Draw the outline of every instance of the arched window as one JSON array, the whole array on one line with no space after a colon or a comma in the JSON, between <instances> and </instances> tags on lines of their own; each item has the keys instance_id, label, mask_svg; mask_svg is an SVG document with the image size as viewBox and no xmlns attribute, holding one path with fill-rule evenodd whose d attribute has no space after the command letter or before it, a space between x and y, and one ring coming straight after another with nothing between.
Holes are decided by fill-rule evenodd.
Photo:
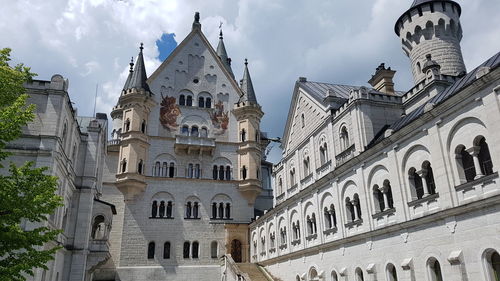
<instances>
[{"instance_id":1,"label":"arched window","mask_svg":"<svg viewBox=\"0 0 500 281\"><path fill-rule=\"evenodd\" d=\"M211 244L211 258L217 258L218 256L218 245L217 241L212 241Z\"/></svg>"},{"instance_id":2,"label":"arched window","mask_svg":"<svg viewBox=\"0 0 500 281\"><path fill-rule=\"evenodd\" d=\"M489 278L488 281L500 281L500 256L498 252L496 251L491 251L486 257L487 269L487 273Z\"/></svg>"},{"instance_id":3,"label":"arched window","mask_svg":"<svg viewBox=\"0 0 500 281\"><path fill-rule=\"evenodd\" d=\"M218 167L219 166L215 165L213 167L213 179L216 180L217 180L218 176Z\"/></svg>"},{"instance_id":4,"label":"arched window","mask_svg":"<svg viewBox=\"0 0 500 281\"><path fill-rule=\"evenodd\" d=\"M172 162L171 162L169 167L169 171L168 176L171 178L173 178L175 174L175 164Z\"/></svg>"},{"instance_id":5,"label":"arched window","mask_svg":"<svg viewBox=\"0 0 500 281\"><path fill-rule=\"evenodd\" d=\"M320 147L320 164L323 165L327 162L328 162L328 153L327 144L325 143L321 146Z\"/></svg>"},{"instance_id":6,"label":"arched window","mask_svg":"<svg viewBox=\"0 0 500 281\"><path fill-rule=\"evenodd\" d=\"M231 208L230 203L226 203L225 213L225 217L226 219L230 219L231 214L230 210Z\"/></svg>"},{"instance_id":7,"label":"arched window","mask_svg":"<svg viewBox=\"0 0 500 281\"><path fill-rule=\"evenodd\" d=\"M195 166L194 173L194 177L198 179L201 177L201 171L200 164L196 164Z\"/></svg>"},{"instance_id":8,"label":"arched window","mask_svg":"<svg viewBox=\"0 0 500 281\"><path fill-rule=\"evenodd\" d=\"M425 161L422 166L422 170L425 174L425 179L427 186L429 195L430 193L431 195L436 193L436 188L434 180L433 171L431 165L428 161Z\"/></svg>"},{"instance_id":9,"label":"arched window","mask_svg":"<svg viewBox=\"0 0 500 281\"><path fill-rule=\"evenodd\" d=\"M245 142L246 140L246 130L244 129L242 129L240 133L241 142Z\"/></svg>"},{"instance_id":10,"label":"arched window","mask_svg":"<svg viewBox=\"0 0 500 281\"><path fill-rule=\"evenodd\" d=\"M141 131L142 133L146 133L146 122L144 119L141 124Z\"/></svg>"},{"instance_id":11,"label":"arched window","mask_svg":"<svg viewBox=\"0 0 500 281\"><path fill-rule=\"evenodd\" d=\"M226 180L231 180L231 168L230 166L226 166L226 173L225 171L226 176Z\"/></svg>"},{"instance_id":12,"label":"arched window","mask_svg":"<svg viewBox=\"0 0 500 281\"><path fill-rule=\"evenodd\" d=\"M94 220L92 227L92 235L91 235L93 239L105 239L106 226L105 225L105 220L104 216L100 215L99 215L95 217Z\"/></svg>"},{"instance_id":13,"label":"arched window","mask_svg":"<svg viewBox=\"0 0 500 281\"><path fill-rule=\"evenodd\" d=\"M301 115L301 125L303 129L305 126L305 117L303 112Z\"/></svg>"},{"instance_id":14,"label":"arched window","mask_svg":"<svg viewBox=\"0 0 500 281\"><path fill-rule=\"evenodd\" d=\"M316 234L317 232L317 225L315 213L312 213L312 216L311 221L312 219L313 234Z\"/></svg>"},{"instance_id":15,"label":"arched window","mask_svg":"<svg viewBox=\"0 0 500 281\"><path fill-rule=\"evenodd\" d=\"M172 201L168 201L167 205L166 216L168 218L172 218L172 209L173 205Z\"/></svg>"},{"instance_id":16,"label":"arched window","mask_svg":"<svg viewBox=\"0 0 500 281\"><path fill-rule=\"evenodd\" d=\"M443 281L443 279L440 264L436 259L430 259L428 262L428 267L431 278L431 281Z\"/></svg>"},{"instance_id":17,"label":"arched window","mask_svg":"<svg viewBox=\"0 0 500 281\"><path fill-rule=\"evenodd\" d=\"M156 218L157 217L158 207L157 201L156 200L152 202L151 216L152 218Z\"/></svg>"},{"instance_id":18,"label":"arched window","mask_svg":"<svg viewBox=\"0 0 500 281\"><path fill-rule=\"evenodd\" d=\"M125 132L131 131L130 130L130 119L127 118L125 122Z\"/></svg>"},{"instance_id":19,"label":"arched window","mask_svg":"<svg viewBox=\"0 0 500 281\"><path fill-rule=\"evenodd\" d=\"M409 179L410 185L412 189L413 199L419 199L423 198L424 192L422 179L419 174L418 175L415 168L410 168L409 173Z\"/></svg>"},{"instance_id":20,"label":"arched window","mask_svg":"<svg viewBox=\"0 0 500 281\"><path fill-rule=\"evenodd\" d=\"M417 62L416 64L417 74L423 73L422 72L422 70L420 62Z\"/></svg>"},{"instance_id":21,"label":"arched window","mask_svg":"<svg viewBox=\"0 0 500 281\"><path fill-rule=\"evenodd\" d=\"M198 217L199 219L199 204L198 202L194 202L193 205L193 218L197 219Z\"/></svg>"},{"instance_id":22,"label":"arched window","mask_svg":"<svg viewBox=\"0 0 500 281\"><path fill-rule=\"evenodd\" d=\"M166 259L170 259L170 242L165 242L164 245L163 254L163 258Z\"/></svg>"},{"instance_id":23,"label":"arched window","mask_svg":"<svg viewBox=\"0 0 500 281\"><path fill-rule=\"evenodd\" d=\"M161 175L160 171L161 167L161 164L158 160L155 164L153 171L153 176L157 176L157 177Z\"/></svg>"},{"instance_id":24,"label":"arched window","mask_svg":"<svg viewBox=\"0 0 500 281\"><path fill-rule=\"evenodd\" d=\"M306 220L307 226L307 231L309 235L312 235L313 233L313 226L311 217L308 215Z\"/></svg>"},{"instance_id":25,"label":"arched window","mask_svg":"<svg viewBox=\"0 0 500 281\"><path fill-rule=\"evenodd\" d=\"M167 169L168 165L167 162L163 162L161 170L161 175L162 177L166 177L167 175Z\"/></svg>"},{"instance_id":26,"label":"arched window","mask_svg":"<svg viewBox=\"0 0 500 281\"><path fill-rule=\"evenodd\" d=\"M198 107L203 108L205 105L205 101L204 97L199 97L198 102Z\"/></svg>"},{"instance_id":27,"label":"arched window","mask_svg":"<svg viewBox=\"0 0 500 281\"><path fill-rule=\"evenodd\" d=\"M390 281L398 281L397 273L396 268L393 264L388 264L386 268L387 280Z\"/></svg>"},{"instance_id":28,"label":"arched window","mask_svg":"<svg viewBox=\"0 0 500 281\"><path fill-rule=\"evenodd\" d=\"M164 217L165 215L165 201L161 201L160 203L159 210L159 217Z\"/></svg>"},{"instance_id":29,"label":"arched window","mask_svg":"<svg viewBox=\"0 0 500 281\"><path fill-rule=\"evenodd\" d=\"M340 135L341 149L341 150L345 150L350 147L349 134L347 129L345 126L343 127L342 127Z\"/></svg>"},{"instance_id":30,"label":"arched window","mask_svg":"<svg viewBox=\"0 0 500 281\"><path fill-rule=\"evenodd\" d=\"M192 213L192 209L191 202L187 202L186 207L186 218L191 218Z\"/></svg>"},{"instance_id":31,"label":"arched window","mask_svg":"<svg viewBox=\"0 0 500 281\"><path fill-rule=\"evenodd\" d=\"M296 183L295 174L295 170L293 167L290 171L290 185L293 187Z\"/></svg>"},{"instance_id":32,"label":"arched window","mask_svg":"<svg viewBox=\"0 0 500 281\"><path fill-rule=\"evenodd\" d=\"M278 194L276 195L281 195L283 192L283 184L281 176L278 180Z\"/></svg>"},{"instance_id":33,"label":"arched window","mask_svg":"<svg viewBox=\"0 0 500 281\"><path fill-rule=\"evenodd\" d=\"M301 281L301 279L299 275L297 275L295 279L297 280L295 281Z\"/></svg>"},{"instance_id":34,"label":"arched window","mask_svg":"<svg viewBox=\"0 0 500 281\"><path fill-rule=\"evenodd\" d=\"M143 167L144 163L143 165L143 160L141 159L138 164L138 173L141 174L143 173Z\"/></svg>"},{"instance_id":35,"label":"arched window","mask_svg":"<svg viewBox=\"0 0 500 281\"><path fill-rule=\"evenodd\" d=\"M124 159L123 158L121 167L122 169L122 173L125 173L127 168L127 161L128 160Z\"/></svg>"},{"instance_id":36,"label":"arched window","mask_svg":"<svg viewBox=\"0 0 500 281\"><path fill-rule=\"evenodd\" d=\"M224 171L224 166L222 165L220 165L219 170L219 180L224 180L224 174L225 176Z\"/></svg>"},{"instance_id":37,"label":"arched window","mask_svg":"<svg viewBox=\"0 0 500 281\"><path fill-rule=\"evenodd\" d=\"M181 130L181 134L185 136L188 136L189 134L189 127L187 125L183 125L185 126L182 126Z\"/></svg>"},{"instance_id":38,"label":"arched window","mask_svg":"<svg viewBox=\"0 0 500 281\"><path fill-rule=\"evenodd\" d=\"M185 97L184 95L180 95L179 100L179 105L184 106L185 104Z\"/></svg>"},{"instance_id":39,"label":"arched window","mask_svg":"<svg viewBox=\"0 0 500 281\"><path fill-rule=\"evenodd\" d=\"M333 226L333 221L332 221L330 213L327 207L324 207L324 212L325 226L327 229L331 229Z\"/></svg>"},{"instance_id":40,"label":"arched window","mask_svg":"<svg viewBox=\"0 0 500 281\"><path fill-rule=\"evenodd\" d=\"M357 215L357 218L360 219L362 218L361 204L360 203L359 196L358 194L354 194L354 203L352 204L356 205L353 207L355 207L355 211Z\"/></svg>"},{"instance_id":41,"label":"arched window","mask_svg":"<svg viewBox=\"0 0 500 281\"><path fill-rule=\"evenodd\" d=\"M336 272L334 271L332 271L331 276L332 281L338 281L338 276Z\"/></svg>"},{"instance_id":42,"label":"arched window","mask_svg":"<svg viewBox=\"0 0 500 281\"><path fill-rule=\"evenodd\" d=\"M384 197L383 193L381 189L378 185L375 185L373 188L373 195L375 202L376 210L377 212L381 212L385 210L386 206L385 207Z\"/></svg>"},{"instance_id":43,"label":"arched window","mask_svg":"<svg viewBox=\"0 0 500 281\"><path fill-rule=\"evenodd\" d=\"M479 152L478 156L482 174L484 175L488 175L493 174L493 167L491 158L488 145L486 142L484 137L480 139L479 144L480 149Z\"/></svg>"},{"instance_id":44,"label":"arched window","mask_svg":"<svg viewBox=\"0 0 500 281\"><path fill-rule=\"evenodd\" d=\"M186 106L192 106L193 100L192 96L188 95L186 99Z\"/></svg>"},{"instance_id":45,"label":"arched window","mask_svg":"<svg viewBox=\"0 0 500 281\"><path fill-rule=\"evenodd\" d=\"M385 180L383 184L384 188L384 191L387 197L387 202L389 210L394 208L394 201L392 193L392 188L389 180Z\"/></svg>"},{"instance_id":46,"label":"arched window","mask_svg":"<svg viewBox=\"0 0 500 281\"><path fill-rule=\"evenodd\" d=\"M201 128L200 137L207 138L208 136L208 132L207 128L203 127Z\"/></svg>"},{"instance_id":47,"label":"arched window","mask_svg":"<svg viewBox=\"0 0 500 281\"><path fill-rule=\"evenodd\" d=\"M358 267L355 271L355 277L356 281L364 281L364 278L363 271L359 268Z\"/></svg>"},{"instance_id":48,"label":"arched window","mask_svg":"<svg viewBox=\"0 0 500 281\"><path fill-rule=\"evenodd\" d=\"M193 242L192 245L192 258L197 258L195 259L199 258L199 243L197 242Z\"/></svg>"},{"instance_id":49,"label":"arched window","mask_svg":"<svg viewBox=\"0 0 500 281\"><path fill-rule=\"evenodd\" d=\"M346 207L347 219L347 220L351 222L356 220L355 215L354 205L351 202L350 198L348 196L345 200Z\"/></svg>"},{"instance_id":50,"label":"arched window","mask_svg":"<svg viewBox=\"0 0 500 281\"><path fill-rule=\"evenodd\" d=\"M205 101L205 107L207 108L211 108L211 101L212 103L211 98L207 97Z\"/></svg>"},{"instance_id":51,"label":"arched window","mask_svg":"<svg viewBox=\"0 0 500 281\"><path fill-rule=\"evenodd\" d=\"M199 131L197 126L192 126L191 130L191 134L190 135L195 137L199 137Z\"/></svg>"},{"instance_id":52,"label":"arched window","mask_svg":"<svg viewBox=\"0 0 500 281\"><path fill-rule=\"evenodd\" d=\"M247 177L247 170L246 166L243 166L242 169L242 178L244 181Z\"/></svg>"},{"instance_id":53,"label":"arched window","mask_svg":"<svg viewBox=\"0 0 500 281\"><path fill-rule=\"evenodd\" d=\"M185 243L184 241L183 248L183 258L185 259L189 258L190 250L190 243L186 241Z\"/></svg>"},{"instance_id":54,"label":"arched window","mask_svg":"<svg viewBox=\"0 0 500 281\"><path fill-rule=\"evenodd\" d=\"M308 176L310 173L310 159L308 155L307 158L306 156L303 162L304 164L304 177Z\"/></svg>"},{"instance_id":55,"label":"arched window","mask_svg":"<svg viewBox=\"0 0 500 281\"><path fill-rule=\"evenodd\" d=\"M462 145L457 148L456 156L457 162L457 163L459 167L459 171L461 180L465 180L465 182L468 182L473 181L476 175L476 171L475 169L473 157L466 151L465 147Z\"/></svg>"},{"instance_id":56,"label":"arched window","mask_svg":"<svg viewBox=\"0 0 500 281\"><path fill-rule=\"evenodd\" d=\"M212 219L216 219L217 217L217 203L213 202L215 203L212 203Z\"/></svg>"},{"instance_id":57,"label":"arched window","mask_svg":"<svg viewBox=\"0 0 500 281\"><path fill-rule=\"evenodd\" d=\"M188 164L187 175L188 178L193 178L193 174L194 174L193 172L194 168L193 164L189 163L191 164Z\"/></svg>"},{"instance_id":58,"label":"arched window","mask_svg":"<svg viewBox=\"0 0 500 281\"><path fill-rule=\"evenodd\" d=\"M148 249L147 256L148 259L154 259L155 255L155 244L154 242L150 242L148 245Z\"/></svg>"}]
</instances>

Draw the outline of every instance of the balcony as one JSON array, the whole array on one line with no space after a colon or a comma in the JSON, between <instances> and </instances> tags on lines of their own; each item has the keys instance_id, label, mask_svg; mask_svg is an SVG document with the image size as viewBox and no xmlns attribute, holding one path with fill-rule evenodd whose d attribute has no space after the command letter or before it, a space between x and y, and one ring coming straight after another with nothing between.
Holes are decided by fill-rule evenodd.
<instances>
[{"instance_id":1,"label":"balcony","mask_svg":"<svg viewBox=\"0 0 500 281\"><path fill-rule=\"evenodd\" d=\"M348 161L354 157L355 150L355 146L354 144L339 154L335 157L336 159L337 166L339 166L343 164Z\"/></svg>"},{"instance_id":2,"label":"balcony","mask_svg":"<svg viewBox=\"0 0 500 281\"><path fill-rule=\"evenodd\" d=\"M183 152L189 155L195 155L193 154L203 155L203 153L207 153L210 155L212 155L215 148L215 139L211 138L200 137L192 136L180 135L176 135L176 139L174 147L177 154Z\"/></svg>"}]
</instances>

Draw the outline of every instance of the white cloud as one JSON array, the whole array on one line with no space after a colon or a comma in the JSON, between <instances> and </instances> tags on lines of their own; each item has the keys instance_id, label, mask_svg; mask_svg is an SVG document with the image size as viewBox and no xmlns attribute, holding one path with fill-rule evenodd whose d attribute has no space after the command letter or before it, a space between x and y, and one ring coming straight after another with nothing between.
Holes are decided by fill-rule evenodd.
<instances>
[{"instance_id":1,"label":"white cloud","mask_svg":"<svg viewBox=\"0 0 500 281\"><path fill-rule=\"evenodd\" d=\"M219 23L223 22L224 36L229 55L233 58L233 68L237 78L241 77L244 57L248 57L250 69L259 100L267 113L262 126L273 136L281 136L295 80L302 75L311 80L349 84L365 84L381 61L397 70L396 87L402 91L412 86L407 58L402 53L399 41L393 31L394 22L411 4L412 0L362 0L354 1L320 0L303 1L295 0L226 0L214 1L150 0L146 1L124 0L62 0L40 1L3 1L0 13L0 47L12 47L14 60L25 62L43 79L49 79L56 72L70 79L70 94L81 114L92 114L93 104L88 102L94 96L95 84L101 84L97 112L110 112L118 97L127 75L130 58L137 55L139 42L145 42L146 69L150 75L159 64L155 42L164 33L176 33L176 40L180 41L190 32L194 11L200 11L203 31L213 45L217 44ZM500 45L500 19L496 14L500 7L498 0L461 1L464 37L462 42L464 57L469 70L499 51Z\"/></svg>"}]
</instances>

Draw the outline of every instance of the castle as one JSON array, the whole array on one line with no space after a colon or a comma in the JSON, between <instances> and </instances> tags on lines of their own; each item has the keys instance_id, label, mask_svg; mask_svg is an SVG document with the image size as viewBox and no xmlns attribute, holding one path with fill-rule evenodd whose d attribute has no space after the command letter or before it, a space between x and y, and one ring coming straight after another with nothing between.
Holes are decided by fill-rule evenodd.
<instances>
[{"instance_id":1,"label":"castle","mask_svg":"<svg viewBox=\"0 0 500 281\"><path fill-rule=\"evenodd\" d=\"M246 61L242 80L236 82L221 31L218 47L214 49L202 33L199 14L195 15L192 30L165 61L148 77L145 70L142 44L136 61L130 63L130 72L116 105L112 110L110 124L104 113L92 118L78 117L67 96L68 82L58 74L49 81L36 80L26 85L32 103L37 104L37 119L23 131L23 137L9 146L16 163L34 159L38 166L49 166L60 179L59 189L66 202L49 220L49 225L65 230L55 243L64 245L47 271L38 269L33 280L123 280L287 280L363 281L369 280L500 281L500 181L498 175L500 164L500 136L494 129L500 121L500 52L467 73L461 51L460 4L450 0L416 0L396 22L395 31L410 62L415 87L403 92L396 90L393 81L395 71L381 63L368 82L371 87L312 82L302 76L296 82L282 140L283 158L273 168L265 159L264 151L270 141L259 126L264 114L259 105ZM109 125L112 132L109 141L106 133Z\"/></svg>"}]
</instances>

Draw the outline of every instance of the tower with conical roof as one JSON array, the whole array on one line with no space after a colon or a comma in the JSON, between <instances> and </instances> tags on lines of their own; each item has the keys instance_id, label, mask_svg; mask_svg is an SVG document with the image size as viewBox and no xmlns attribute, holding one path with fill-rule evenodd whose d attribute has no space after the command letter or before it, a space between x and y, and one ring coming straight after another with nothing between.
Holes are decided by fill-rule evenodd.
<instances>
[{"instance_id":1,"label":"tower with conical roof","mask_svg":"<svg viewBox=\"0 0 500 281\"><path fill-rule=\"evenodd\" d=\"M221 29L220 31L219 38L219 42L217 48L217 55L218 55L227 71L230 73L234 80L234 75L231 66L231 58L229 58L227 53L223 39L223 33Z\"/></svg>"},{"instance_id":2,"label":"tower with conical roof","mask_svg":"<svg viewBox=\"0 0 500 281\"><path fill-rule=\"evenodd\" d=\"M146 82L147 77L144 63L143 52L143 46L141 42L140 51L134 67L133 61L130 64L130 71L117 104L111 113L114 128L113 132L119 135L120 144L119 147L119 161L118 170L116 176L116 185L129 199L146 188L145 175L144 177L149 143L147 132L148 117L152 107L156 104L153 98L148 85Z\"/></svg>"},{"instance_id":3,"label":"tower with conical roof","mask_svg":"<svg viewBox=\"0 0 500 281\"><path fill-rule=\"evenodd\" d=\"M461 8L459 4L450 0L415 0L410 7L397 21L395 25L395 32L401 39L403 51L410 58L413 77L416 84L425 79L426 75L423 70L423 66L427 60L427 56L431 55L432 59L440 65L442 75L459 76L466 72L461 50L460 42L462 38L462 29L460 23Z\"/></svg>"},{"instance_id":4,"label":"tower with conical roof","mask_svg":"<svg viewBox=\"0 0 500 281\"><path fill-rule=\"evenodd\" d=\"M260 121L264 114L260 106L257 101L253 85L248 68L248 62L245 58L245 67L243 77L240 83L242 94L233 111L238 123L239 139L240 144L238 149L239 159L239 189L249 201L249 204L254 204L256 197L262 192L262 183L261 164L263 148L260 141Z\"/></svg>"}]
</instances>

